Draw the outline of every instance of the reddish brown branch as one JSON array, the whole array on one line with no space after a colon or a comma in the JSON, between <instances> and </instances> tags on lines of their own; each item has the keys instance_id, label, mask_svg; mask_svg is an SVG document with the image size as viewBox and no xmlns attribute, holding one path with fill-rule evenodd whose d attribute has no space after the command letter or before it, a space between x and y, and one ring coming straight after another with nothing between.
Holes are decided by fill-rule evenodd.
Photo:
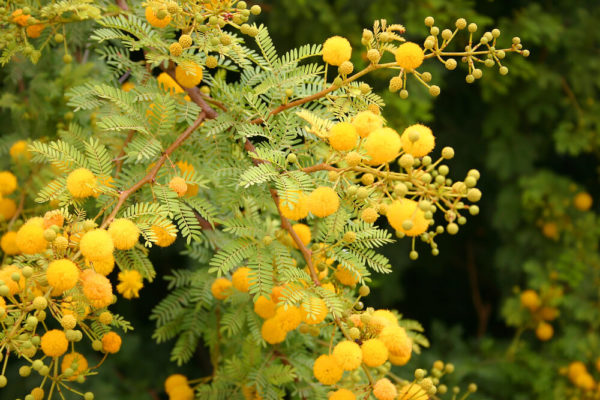
<instances>
[{"instance_id":1,"label":"reddish brown branch","mask_svg":"<svg viewBox=\"0 0 600 400\"><path fill-rule=\"evenodd\" d=\"M150 172L129 188L121 192L113 210L105 219L102 224L101 228L105 228L115 217L120 209L128 198L139 189L148 183L153 183L158 172L168 158L200 125L206 119L206 113L202 112L194 122L181 134L177 138L164 152Z\"/></svg>"},{"instance_id":2,"label":"reddish brown branch","mask_svg":"<svg viewBox=\"0 0 600 400\"><path fill-rule=\"evenodd\" d=\"M313 166L307 167L300 169L304 172L308 173L325 170L332 171L340 171L340 169L325 163L321 163Z\"/></svg>"},{"instance_id":3,"label":"reddish brown branch","mask_svg":"<svg viewBox=\"0 0 600 400\"><path fill-rule=\"evenodd\" d=\"M491 310L491 307L489 303L484 303L481 297L478 280L478 276L473 246L470 241L467 245L467 267L470 285L471 287L471 295L474 306L477 313L478 321L477 337L482 337L485 333Z\"/></svg>"}]
</instances>

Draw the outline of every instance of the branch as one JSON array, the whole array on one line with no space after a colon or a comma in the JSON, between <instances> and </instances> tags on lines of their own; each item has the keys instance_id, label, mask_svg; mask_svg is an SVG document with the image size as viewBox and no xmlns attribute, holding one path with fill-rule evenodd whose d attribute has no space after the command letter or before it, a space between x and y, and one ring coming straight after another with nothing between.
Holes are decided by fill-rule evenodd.
<instances>
[{"instance_id":1,"label":"branch","mask_svg":"<svg viewBox=\"0 0 600 400\"><path fill-rule=\"evenodd\" d=\"M102 223L101 228L105 228L115 217L120 209L128 198L139 189L148 183L153 183L158 172L168 158L200 125L206 118L206 113L202 112L194 122L181 134L177 138L165 151L148 174L141 179L129 188L121 192L116 205L111 214L106 217Z\"/></svg>"},{"instance_id":2,"label":"branch","mask_svg":"<svg viewBox=\"0 0 600 400\"><path fill-rule=\"evenodd\" d=\"M304 172L308 173L325 170L338 172L342 169L338 168L337 168L325 163L321 163L313 166L307 167L300 169Z\"/></svg>"}]
</instances>

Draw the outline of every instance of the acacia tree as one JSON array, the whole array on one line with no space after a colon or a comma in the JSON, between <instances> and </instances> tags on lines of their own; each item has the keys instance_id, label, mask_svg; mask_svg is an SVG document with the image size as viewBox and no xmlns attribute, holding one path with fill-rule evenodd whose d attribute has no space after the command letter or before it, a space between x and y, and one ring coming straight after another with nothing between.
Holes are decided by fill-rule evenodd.
<instances>
[{"instance_id":1,"label":"acacia tree","mask_svg":"<svg viewBox=\"0 0 600 400\"><path fill-rule=\"evenodd\" d=\"M109 355L120 351L121 337L132 325L108 309L117 300L110 277L114 277L116 292L125 299L139 297L144 283L157 277L147 252L151 246L169 247L178 237L185 242L184 254L193 260L193 268L174 270L167 278L171 292L155 307L156 341L175 340L171 360L179 364L190 361L199 345L210 349L213 374L198 379L173 374L164 383L169 399L268 398L395 399L435 399L448 391L440 379L455 368L436 361L428 378L426 370L415 370L413 382L398 378L391 366L403 366L428 343L421 326L393 311L364 306L372 273L390 273L392 266L375 248L394 242L385 220L398 239L410 241L413 261L426 246L437 256L437 237L446 232L454 236L468 216L479 214L478 170L471 170L463 180L451 179L446 161L455 157L449 146L434 157L435 135L428 127L415 123L399 133L383 117L383 101L365 81L372 72L389 74L389 90L407 99L412 85L424 85L433 97L441 94L430 72L421 71L425 61L442 62L449 71L466 63L468 84L482 77L482 66L509 73L503 59L512 52L528 55L516 37L503 49L498 28L478 35L478 25L459 18L451 29L440 30L431 16L424 20L429 32L422 45L404 40L405 27L380 19L362 33L365 58L354 66L350 41L337 35L318 45L306 45L279 55L266 28L249 20L262 9L242 1L212 0L208 1L150 1L144 4L67 2L32 5L13 1L2 9L4 64L24 58L38 64L60 52L67 71L79 71L83 83L68 87L64 97L69 110L55 132L34 141L8 139L11 169L0 173L3 266L0 272L3 365L0 386L8 384L4 372L9 364L18 368L20 376L39 375L39 385L23 394L27 400L79 395L88 400L95 395L80 388ZM76 66L94 58L105 72L95 75ZM454 50L451 41L465 30L469 45L462 51ZM87 345L102 355L95 366L82 353ZM477 390L472 384L461 398ZM73 37L78 30L91 33Z\"/></svg>"}]
</instances>

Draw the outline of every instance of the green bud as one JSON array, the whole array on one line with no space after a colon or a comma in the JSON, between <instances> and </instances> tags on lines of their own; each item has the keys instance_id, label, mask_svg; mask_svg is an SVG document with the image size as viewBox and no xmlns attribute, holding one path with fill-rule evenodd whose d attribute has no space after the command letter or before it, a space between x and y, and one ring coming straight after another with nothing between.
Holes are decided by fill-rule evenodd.
<instances>
[{"instance_id":1,"label":"green bud","mask_svg":"<svg viewBox=\"0 0 600 400\"><path fill-rule=\"evenodd\" d=\"M477 24L473 23L470 23L468 26L468 30L471 34L472 33L476 32L478 28Z\"/></svg>"},{"instance_id":2,"label":"green bud","mask_svg":"<svg viewBox=\"0 0 600 400\"><path fill-rule=\"evenodd\" d=\"M52 229L48 228L49 229L44 230L43 234L44 238L46 241L50 242L54 241L57 235L56 231Z\"/></svg>"},{"instance_id":3,"label":"green bud","mask_svg":"<svg viewBox=\"0 0 600 400\"><path fill-rule=\"evenodd\" d=\"M4 285L1 285L0 288L0 296L6 297L7 296L10 294L10 290L8 286Z\"/></svg>"},{"instance_id":4,"label":"green bud","mask_svg":"<svg viewBox=\"0 0 600 400\"><path fill-rule=\"evenodd\" d=\"M39 371L44 365L43 361L38 359L36 360L34 360L32 364L32 368L36 371Z\"/></svg>"},{"instance_id":5,"label":"green bud","mask_svg":"<svg viewBox=\"0 0 600 400\"><path fill-rule=\"evenodd\" d=\"M399 92L400 98L405 99L409 97L409 92L405 89L403 89Z\"/></svg>"},{"instance_id":6,"label":"green bud","mask_svg":"<svg viewBox=\"0 0 600 400\"><path fill-rule=\"evenodd\" d=\"M97 351L101 351L103 347L102 342L99 340L95 340L92 342L92 346L93 350Z\"/></svg>"},{"instance_id":7,"label":"green bud","mask_svg":"<svg viewBox=\"0 0 600 400\"><path fill-rule=\"evenodd\" d=\"M336 87L341 87L343 85L343 81L340 77L336 77L333 82L333 86Z\"/></svg>"},{"instance_id":8,"label":"green bud","mask_svg":"<svg viewBox=\"0 0 600 400\"><path fill-rule=\"evenodd\" d=\"M435 85L431 85L429 89L429 92L431 96L436 97L441 93L441 90L439 86Z\"/></svg>"},{"instance_id":9,"label":"green bud","mask_svg":"<svg viewBox=\"0 0 600 400\"><path fill-rule=\"evenodd\" d=\"M286 159L289 164L295 164L297 161L297 156L295 154L291 153L289 153Z\"/></svg>"},{"instance_id":10,"label":"green bud","mask_svg":"<svg viewBox=\"0 0 600 400\"><path fill-rule=\"evenodd\" d=\"M344 234L343 238L344 242L349 243L353 243L356 239L356 233L352 231L348 231Z\"/></svg>"},{"instance_id":11,"label":"green bud","mask_svg":"<svg viewBox=\"0 0 600 400\"><path fill-rule=\"evenodd\" d=\"M364 304L363 303L359 301L359 303L358 301L354 307L356 310L362 310L364 308Z\"/></svg>"},{"instance_id":12,"label":"green bud","mask_svg":"<svg viewBox=\"0 0 600 400\"><path fill-rule=\"evenodd\" d=\"M359 294L361 297L365 297L369 295L370 293L370 289L368 286L364 285L359 288Z\"/></svg>"},{"instance_id":13,"label":"green bud","mask_svg":"<svg viewBox=\"0 0 600 400\"><path fill-rule=\"evenodd\" d=\"M360 200L362 200L366 199L369 195L369 190L363 187L359 187L356 193L356 197Z\"/></svg>"},{"instance_id":14,"label":"green bud","mask_svg":"<svg viewBox=\"0 0 600 400\"><path fill-rule=\"evenodd\" d=\"M478 389L476 384L474 383L470 383L468 387L468 391L472 393L476 392L477 390Z\"/></svg>"},{"instance_id":15,"label":"green bud","mask_svg":"<svg viewBox=\"0 0 600 400\"><path fill-rule=\"evenodd\" d=\"M416 369L414 375L416 380L421 380L425 377L427 373L425 370L421 369Z\"/></svg>"},{"instance_id":16,"label":"green bud","mask_svg":"<svg viewBox=\"0 0 600 400\"><path fill-rule=\"evenodd\" d=\"M500 66L499 73L502 75L507 75L509 71L507 67L506 66L502 66L501 68Z\"/></svg>"},{"instance_id":17,"label":"green bud","mask_svg":"<svg viewBox=\"0 0 600 400\"><path fill-rule=\"evenodd\" d=\"M446 228L447 232L451 235L454 235L458 233L459 228L457 224L455 223L449 223Z\"/></svg>"},{"instance_id":18,"label":"green bud","mask_svg":"<svg viewBox=\"0 0 600 400\"><path fill-rule=\"evenodd\" d=\"M429 16L425 18L424 22L426 26L430 27L434 25L435 21L433 17L431 16Z\"/></svg>"},{"instance_id":19,"label":"green bud","mask_svg":"<svg viewBox=\"0 0 600 400\"><path fill-rule=\"evenodd\" d=\"M19 369L19 375L22 377L28 377L31 373L31 367L27 366L21 366Z\"/></svg>"},{"instance_id":20,"label":"green bud","mask_svg":"<svg viewBox=\"0 0 600 400\"><path fill-rule=\"evenodd\" d=\"M254 15L259 15L261 12L262 11L260 6L258 5L254 5L250 8L250 12Z\"/></svg>"},{"instance_id":21,"label":"green bud","mask_svg":"<svg viewBox=\"0 0 600 400\"><path fill-rule=\"evenodd\" d=\"M84 395L84 400L94 400L94 394L91 392L86 392Z\"/></svg>"},{"instance_id":22,"label":"green bud","mask_svg":"<svg viewBox=\"0 0 600 400\"><path fill-rule=\"evenodd\" d=\"M237 7L238 9L242 9L242 10L247 8L247 3L245 1L241 1L237 3Z\"/></svg>"},{"instance_id":23,"label":"green bud","mask_svg":"<svg viewBox=\"0 0 600 400\"><path fill-rule=\"evenodd\" d=\"M355 340L360 338L360 331L358 328L354 327L350 328L348 333L349 333L350 338Z\"/></svg>"},{"instance_id":24,"label":"green bud","mask_svg":"<svg viewBox=\"0 0 600 400\"><path fill-rule=\"evenodd\" d=\"M478 206L477 205L473 205L469 207L469 213L472 215L478 215L480 211Z\"/></svg>"},{"instance_id":25,"label":"green bud","mask_svg":"<svg viewBox=\"0 0 600 400\"><path fill-rule=\"evenodd\" d=\"M32 276L34 271L32 267L28 266L26 266L22 269L22 273L25 278L28 278Z\"/></svg>"},{"instance_id":26,"label":"green bud","mask_svg":"<svg viewBox=\"0 0 600 400\"><path fill-rule=\"evenodd\" d=\"M0 375L0 388L2 388L6 387L7 383L7 379L6 376L2 375Z\"/></svg>"},{"instance_id":27,"label":"green bud","mask_svg":"<svg viewBox=\"0 0 600 400\"><path fill-rule=\"evenodd\" d=\"M413 250L409 254L409 258L412 260L417 260L419 256L418 252Z\"/></svg>"},{"instance_id":28,"label":"green bud","mask_svg":"<svg viewBox=\"0 0 600 400\"><path fill-rule=\"evenodd\" d=\"M41 376L47 376L49 374L50 370L48 366L44 365L38 372Z\"/></svg>"},{"instance_id":29,"label":"green bud","mask_svg":"<svg viewBox=\"0 0 600 400\"><path fill-rule=\"evenodd\" d=\"M65 54L63 57L63 62L66 64L70 64L73 60L72 56L69 54Z\"/></svg>"},{"instance_id":30,"label":"green bud","mask_svg":"<svg viewBox=\"0 0 600 400\"><path fill-rule=\"evenodd\" d=\"M54 41L57 43L62 43L64 40L64 36L62 34L58 33L54 35Z\"/></svg>"}]
</instances>

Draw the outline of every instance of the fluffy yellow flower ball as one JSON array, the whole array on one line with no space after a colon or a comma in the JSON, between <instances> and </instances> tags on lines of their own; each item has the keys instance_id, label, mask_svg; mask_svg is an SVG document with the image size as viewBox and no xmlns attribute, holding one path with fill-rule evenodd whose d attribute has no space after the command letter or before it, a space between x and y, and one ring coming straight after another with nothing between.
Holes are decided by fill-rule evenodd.
<instances>
[{"instance_id":1,"label":"fluffy yellow flower ball","mask_svg":"<svg viewBox=\"0 0 600 400\"><path fill-rule=\"evenodd\" d=\"M14 143L11 147L9 151L10 156L14 160L18 160L22 158L26 159L30 159L30 155L27 149L28 143L24 140L19 140Z\"/></svg>"},{"instance_id":2,"label":"fluffy yellow flower ball","mask_svg":"<svg viewBox=\"0 0 600 400\"><path fill-rule=\"evenodd\" d=\"M405 386L400 390L398 395L397 400L427 400L430 398L420 385L413 383L409 383L411 384Z\"/></svg>"},{"instance_id":3,"label":"fluffy yellow flower ball","mask_svg":"<svg viewBox=\"0 0 600 400\"><path fill-rule=\"evenodd\" d=\"M333 392L329 398L329 400L356 400L356 395L355 397L354 393L347 389L341 388L343 389L338 389L337 391Z\"/></svg>"},{"instance_id":4,"label":"fluffy yellow flower ball","mask_svg":"<svg viewBox=\"0 0 600 400\"><path fill-rule=\"evenodd\" d=\"M128 92L135 88L135 84L129 80L121 85L121 90Z\"/></svg>"},{"instance_id":5,"label":"fluffy yellow flower ball","mask_svg":"<svg viewBox=\"0 0 600 400\"><path fill-rule=\"evenodd\" d=\"M125 299L138 298L139 296L139 292L143 287L143 279L141 274L136 270L127 270L119 273L118 278L120 283L117 286L117 290Z\"/></svg>"},{"instance_id":6,"label":"fluffy yellow flower ball","mask_svg":"<svg viewBox=\"0 0 600 400\"><path fill-rule=\"evenodd\" d=\"M367 162L372 165L379 165L393 161L398 156L401 146L401 142L400 137L395 130L385 127L387 128L381 128L371 132L364 144L365 151L370 158Z\"/></svg>"},{"instance_id":7,"label":"fluffy yellow flower ball","mask_svg":"<svg viewBox=\"0 0 600 400\"><path fill-rule=\"evenodd\" d=\"M390 353L389 356L389 360L392 365L399 366L403 366L407 364L410 361L412 353L408 353L404 355L397 355Z\"/></svg>"},{"instance_id":8,"label":"fluffy yellow flower ball","mask_svg":"<svg viewBox=\"0 0 600 400\"><path fill-rule=\"evenodd\" d=\"M339 122L330 129L328 139L330 144L332 148L338 151L347 151L353 149L355 146L359 136L356 129L354 125L348 122Z\"/></svg>"},{"instance_id":9,"label":"fluffy yellow flower ball","mask_svg":"<svg viewBox=\"0 0 600 400\"><path fill-rule=\"evenodd\" d=\"M171 95L180 93L184 93L185 91L170 75L165 72L163 72L157 77L157 81L160 87L165 91L170 93Z\"/></svg>"},{"instance_id":10,"label":"fluffy yellow flower ball","mask_svg":"<svg viewBox=\"0 0 600 400\"><path fill-rule=\"evenodd\" d=\"M91 270L86 270L84 275L82 275L83 287L83 293L93 307L98 308L106 307L112 303L113 299L112 287L110 281L104 276Z\"/></svg>"},{"instance_id":11,"label":"fluffy yellow flower ball","mask_svg":"<svg viewBox=\"0 0 600 400\"><path fill-rule=\"evenodd\" d=\"M292 331L298 327L302 321L302 314L299 308L295 306L283 306L277 308L276 313L274 319L277 320L281 328L286 332Z\"/></svg>"},{"instance_id":12,"label":"fluffy yellow flower ball","mask_svg":"<svg viewBox=\"0 0 600 400\"><path fill-rule=\"evenodd\" d=\"M114 257L112 254L108 257L103 259L97 260L92 261L93 270L104 276L107 276L113 271L115 263Z\"/></svg>"},{"instance_id":13,"label":"fluffy yellow flower ball","mask_svg":"<svg viewBox=\"0 0 600 400\"><path fill-rule=\"evenodd\" d=\"M393 202L388 207L386 215L389 223L394 229L412 237L420 235L426 231L429 225L424 213L418 206L416 201L408 199L401 199ZM411 229L404 229L409 225Z\"/></svg>"},{"instance_id":14,"label":"fluffy yellow flower ball","mask_svg":"<svg viewBox=\"0 0 600 400\"><path fill-rule=\"evenodd\" d=\"M155 244L160 247L167 247L174 243L178 235L171 235L168 230L160 226L156 225L151 225L151 229L154 234L156 238ZM174 225L170 224L173 229L172 230L176 232Z\"/></svg>"},{"instance_id":15,"label":"fluffy yellow flower ball","mask_svg":"<svg viewBox=\"0 0 600 400\"><path fill-rule=\"evenodd\" d=\"M325 385L334 385L342 378L344 370L340 367L332 356L327 355L323 354L316 359L313 368L313 373L316 379L321 383Z\"/></svg>"},{"instance_id":16,"label":"fluffy yellow flower ball","mask_svg":"<svg viewBox=\"0 0 600 400\"><path fill-rule=\"evenodd\" d=\"M15 241L19 251L25 254L34 254L42 252L46 249L48 243L45 239L43 234L44 230L42 226L43 220L40 218L33 218L25 223L17 232Z\"/></svg>"},{"instance_id":17,"label":"fluffy yellow flower ball","mask_svg":"<svg viewBox=\"0 0 600 400\"><path fill-rule=\"evenodd\" d=\"M114 250L114 244L111 236L106 230L100 229L94 229L84 234L80 242L80 249L83 256L92 261L99 260L105 260L111 258Z\"/></svg>"},{"instance_id":18,"label":"fluffy yellow flower ball","mask_svg":"<svg viewBox=\"0 0 600 400\"><path fill-rule=\"evenodd\" d=\"M181 374L172 374L165 380L164 384L165 392L169 395L173 389L179 386L188 386L188 381L187 377Z\"/></svg>"},{"instance_id":19,"label":"fluffy yellow flower ball","mask_svg":"<svg viewBox=\"0 0 600 400\"><path fill-rule=\"evenodd\" d=\"M420 124L414 124L405 129L401 136L401 142L403 151L415 157L423 157L430 153L435 148L435 138L430 128Z\"/></svg>"},{"instance_id":20,"label":"fluffy yellow flower ball","mask_svg":"<svg viewBox=\"0 0 600 400\"><path fill-rule=\"evenodd\" d=\"M581 211L588 211L591 207L593 203L593 200L590 194L586 192L579 192L574 198L574 204L575 208Z\"/></svg>"},{"instance_id":21,"label":"fluffy yellow flower ball","mask_svg":"<svg viewBox=\"0 0 600 400\"><path fill-rule=\"evenodd\" d=\"M383 328L378 337L386 346L390 354L397 356L406 356L408 353L409 359L412 352L412 340L408 336L404 328L397 326L388 326Z\"/></svg>"},{"instance_id":22,"label":"fluffy yellow flower ball","mask_svg":"<svg viewBox=\"0 0 600 400\"><path fill-rule=\"evenodd\" d=\"M96 195L97 180L93 173L89 170L85 168L78 168L69 174L66 182L67 188L73 197L78 198L84 198Z\"/></svg>"},{"instance_id":23,"label":"fluffy yellow flower ball","mask_svg":"<svg viewBox=\"0 0 600 400\"><path fill-rule=\"evenodd\" d=\"M54 260L50 263L46 271L46 275L48 283L51 286L60 293L73 288L77 284L79 277L80 270L75 263L68 259Z\"/></svg>"},{"instance_id":24,"label":"fluffy yellow flower ball","mask_svg":"<svg viewBox=\"0 0 600 400\"><path fill-rule=\"evenodd\" d=\"M358 112L352 121L352 123L360 137L364 138L369 136L370 133L374 131L383 127L383 122L382 117L372 112L367 110L367 111Z\"/></svg>"},{"instance_id":25,"label":"fluffy yellow flower ball","mask_svg":"<svg viewBox=\"0 0 600 400\"><path fill-rule=\"evenodd\" d=\"M9 289L9 294L14 295L19 292L23 288L25 287L25 280L22 274L20 269L15 265L10 265L4 266L0 269L0 278ZM20 278L18 281L14 281L11 276L16 273L19 274Z\"/></svg>"},{"instance_id":26,"label":"fluffy yellow flower ball","mask_svg":"<svg viewBox=\"0 0 600 400\"><path fill-rule=\"evenodd\" d=\"M286 218L292 220L297 221L306 217L309 211L308 206L308 197L303 193L296 191L294 197L290 194L286 197L290 200L285 201L281 200L279 204L279 208L282 215Z\"/></svg>"},{"instance_id":27,"label":"fluffy yellow flower ball","mask_svg":"<svg viewBox=\"0 0 600 400\"><path fill-rule=\"evenodd\" d=\"M314 215L321 218L331 215L337 211L339 207L339 198L335 190L326 186L322 186L315 189L308 197L308 207L310 212Z\"/></svg>"},{"instance_id":28,"label":"fluffy yellow flower ball","mask_svg":"<svg viewBox=\"0 0 600 400\"><path fill-rule=\"evenodd\" d=\"M154 27L159 28L163 28L167 26L170 22L171 20L171 16L167 13L164 18L160 19L157 16L153 8L154 7L148 6L145 10L145 16L149 24Z\"/></svg>"},{"instance_id":29,"label":"fluffy yellow flower ball","mask_svg":"<svg viewBox=\"0 0 600 400\"><path fill-rule=\"evenodd\" d=\"M360 346L356 343L350 340L346 340L337 344L334 348L332 355L337 364L345 371L352 371L357 369L361 365L362 361L362 352Z\"/></svg>"},{"instance_id":30,"label":"fluffy yellow flower ball","mask_svg":"<svg viewBox=\"0 0 600 400\"><path fill-rule=\"evenodd\" d=\"M358 281L358 277L351 271L347 268L339 264L334 274L338 281L344 285L354 287Z\"/></svg>"},{"instance_id":31,"label":"fluffy yellow flower ball","mask_svg":"<svg viewBox=\"0 0 600 400\"><path fill-rule=\"evenodd\" d=\"M578 387L584 390L588 391L592 390L596 386L595 383L594 379L589 373L585 373L585 374L580 375L575 379L574 384Z\"/></svg>"},{"instance_id":32,"label":"fluffy yellow flower ball","mask_svg":"<svg viewBox=\"0 0 600 400\"><path fill-rule=\"evenodd\" d=\"M114 354L118 352L121 348L122 340L120 336L114 332L107 332L102 338L102 348L105 353Z\"/></svg>"},{"instance_id":33,"label":"fluffy yellow flower ball","mask_svg":"<svg viewBox=\"0 0 600 400\"><path fill-rule=\"evenodd\" d=\"M9 171L2 171L0 174L0 194L7 195L12 193L16 190L17 186L17 179L14 174Z\"/></svg>"},{"instance_id":34,"label":"fluffy yellow flower ball","mask_svg":"<svg viewBox=\"0 0 600 400\"><path fill-rule=\"evenodd\" d=\"M7 198L4 198L0 199L0 215L2 215L5 220L8 220L13 217L16 211L17 207L17 206L14 200Z\"/></svg>"},{"instance_id":35,"label":"fluffy yellow flower ball","mask_svg":"<svg viewBox=\"0 0 600 400\"><path fill-rule=\"evenodd\" d=\"M536 291L529 289L522 292L520 296L520 302L523 307L528 309L533 312L537 310L541 305L541 301Z\"/></svg>"},{"instance_id":36,"label":"fluffy yellow flower ball","mask_svg":"<svg viewBox=\"0 0 600 400\"><path fill-rule=\"evenodd\" d=\"M268 319L274 316L276 312L276 304L270 297L260 296L254 304L254 312L262 318L264 319Z\"/></svg>"},{"instance_id":37,"label":"fluffy yellow flower ball","mask_svg":"<svg viewBox=\"0 0 600 400\"><path fill-rule=\"evenodd\" d=\"M552 325L546 322L542 321L538 325L536 329L536 334L537 338L541 341L547 341L551 339L554 333L554 329L553 329Z\"/></svg>"},{"instance_id":38,"label":"fluffy yellow flower ball","mask_svg":"<svg viewBox=\"0 0 600 400\"><path fill-rule=\"evenodd\" d=\"M0 242L0 247L6 255L14 255L20 252L19 248L16 242L17 232L11 231L6 233L1 237Z\"/></svg>"},{"instance_id":39,"label":"fluffy yellow flower ball","mask_svg":"<svg viewBox=\"0 0 600 400\"><path fill-rule=\"evenodd\" d=\"M297 234L301 241L305 246L309 244L312 238L312 235L310 229L307 225L303 224L293 224L292 227L296 234ZM299 248L292 238L290 237L291 238L293 247L297 249Z\"/></svg>"},{"instance_id":40,"label":"fluffy yellow flower ball","mask_svg":"<svg viewBox=\"0 0 600 400\"><path fill-rule=\"evenodd\" d=\"M173 191L177 193L178 197L183 197L186 193L188 188L187 184L183 178L179 177L174 177L169 181L169 186Z\"/></svg>"},{"instance_id":41,"label":"fluffy yellow flower ball","mask_svg":"<svg viewBox=\"0 0 600 400\"><path fill-rule=\"evenodd\" d=\"M251 270L247 267L239 267L232 275L232 283L234 287L238 290L242 292L248 292L250 287L250 282L249 277Z\"/></svg>"},{"instance_id":42,"label":"fluffy yellow flower ball","mask_svg":"<svg viewBox=\"0 0 600 400\"><path fill-rule=\"evenodd\" d=\"M381 317L388 321L389 325L394 326L398 326L398 322L397 318L392 311L385 309L377 309L379 310L375 310L372 314L373 317Z\"/></svg>"},{"instance_id":43,"label":"fluffy yellow flower ball","mask_svg":"<svg viewBox=\"0 0 600 400\"><path fill-rule=\"evenodd\" d=\"M183 161L179 161L175 163L177 164L176 165L183 174L188 174L186 173L192 174L196 171L193 165L187 162ZM188 184L188 188L186 194L187 197L189 197L197 195L199 191L199 186L196 184ZM190 99L188 98L190 97L186 96L186 100Z\"/></svg>"},{"instance_id":44,"label":"fluffy yellow flower ball","mask_svg":"<svg viewBox=\"0 0 600 400\"><path fill-rule=\"evenodd\" d=\"M349 41L347 39L340 36L333 36L325 41L322 51L323 59L326 63L336 66L339 66L343 63L350 60L352 52L352 48Z\"/></svg>"},{"instance_id":45,"label":"fluffy yellow flower ball","mask_svg":"<svg viewBox=\"0 0 600 400\"><path fill-rule=\"evenodd\" d=\"M397 48L395 55L396 61L399 66L407 71L411 71L419 67L423 63L424 57L424 53L422 48L418 44L411 42L405 42Z\"/></svg>"},{"instance_id":46,"label":"fluffy yellow flower ball","mask_svg":"<svg viewBox=\"0 0 600 400\"><path fill-rule=\"evenodd\" d=\"M73 381L81 374L88 369L88 362L86 358L82 354L75 352L71 352L63 357L61 365L61 370L63 373L69 368L75 372L68 378L69 381Z\"/></svg>"},{"instance_id":47,"label":"fluffy yellow flower ball","mask_svg":"<svg viewBox=\"0 0 600 400\"><path fill-rule=\"evenodd\" d=\"M134 247L138 241L140 233L139 228L130 220L123 218L118 218L113 221L108 228L108 232L111 236L115 248L121 250L128 250Z\"/></svg>"},{"instance_id":48,"label":"fluffy yellow flower ball","mask_svg":"<svg viewBox=\"0 0 600 400\"><path fill-rule=\"evenodd\" d=\"M197 86L202 80L203 76L203 72L202 67L194 62L188 61L182 63L176 67L175 72L177 82L184 88L191 88Z\"/></svg>"},{"instance_id":49,"label":"fluffy yellow flower ball","mask_svg":"<svg viewBox=\"0 0 600 400\"><path fill-rule=\"evenodd\" d=\"M328 313L328 308L324 300L318 297L311 297L308 301L304 302L300 308L303 322L310 325L315 325L323 322L326 317ZM308 311L309 309L313 311L312 315L309 315Z\"/></svg>"},{"instance_id":50,"label":"fluffy yellow flower ball","mask_svg":"<svg viewBox=\"0 0 600 400\"><path fill-rule=\"evenodd\" d=\"M587 374L587 368L584 363L583 363L579 361L574 361L569 364L567 371L567 375L569 379L573 382L575 381L577 377L583 374Z\"/></svg>"},{"instance_id":51,"label":"fluffy yellow flower ball","mask_svg":"<svg viewBox=\"0 0 600 400\"><path fill-rule=\"evenodd\" d=\"M68 346L68 341L64 332L60 330L54 329L48 331L42 336L41 341L41 348L43 352L46 356L53 357L59 357L66 353Z\"/></svg>"},{"instance_id":52,"label":"fluffy yellow flower ball","mask_svg":"<svg viewBox=\"0 0 600 400\"><path fill-rule=\"evenodd\" d=\"M181 385L183 386L178 386L173 389L169 395L169 400L193 400L195 396L193 389L189 386L185 386Z\"/></svg>"},{"instance_id":53,"label":"fluffy yellow flower ball","mask_svg":"<svg viewBox=\"0 0 600 400\"><path fill-rule=\"evenodd\" d=\"M225 278L217 278L211 286L211 292L214 297L219 300L223 300L227 298L231 294L231 290L232 282Z\"/></svg>"},{"instance_id":54,"label":"fluffy yellow flower ball","mask_svg":"<svg viewBox=\"0 0 600 400\"><path fill-rule=\"evenodd\" d=\"M263 323L261 330L261 336L267 343L271 344L275 344L283 342L285 340L287 333L281 326L281 325L277 318L267 318Z\"/></svg>"},{"instance_id":55,"label":"fluffy yellow flower ball","mask_svg":"<svg viewBox=\"0 0 600 400\"><path fill-rule=\"evenodd\" d=\"M381 340L377 339L370 339L363 342L361 348L363 356L363 361L367 366L372 367L377 367L384 364L388 357L388 351L386 346Z\"/></svg>"},{"instance_id":56,"label":"fluffy yellow flower ball","mask_svg":"<svg viewBox=\"0 0 600 400\"><path fill-rule=\"evenodd\" d=\"M394 384L390 380L386 378L382 378L377 381L373 387L373 394L377 400L395 400L397 394L397 390Z\"/></svg>"}]
</instances>

